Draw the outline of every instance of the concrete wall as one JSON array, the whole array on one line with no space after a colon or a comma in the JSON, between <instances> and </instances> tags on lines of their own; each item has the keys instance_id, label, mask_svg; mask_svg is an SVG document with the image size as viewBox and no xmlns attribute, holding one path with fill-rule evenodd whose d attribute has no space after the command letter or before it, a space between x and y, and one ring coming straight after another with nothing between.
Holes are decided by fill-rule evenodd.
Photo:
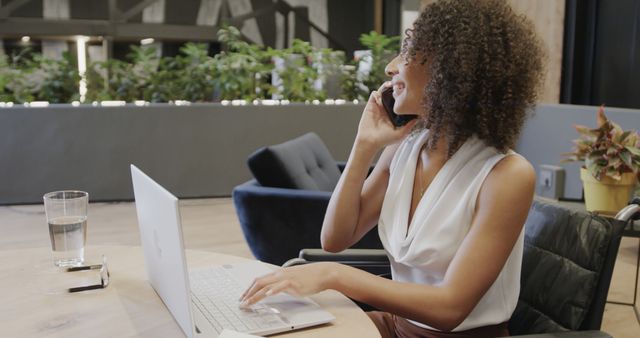
<instances>
[{"instance_id":1,"label":"concrete wall","mask_svg":"<svg viewBox=\"0 0 640 338\"><path fill-rule=\"evenodd\" d=\"M40 203L45 192L62 189L77 189L89 191L92 201L132 199L129 164L134 163L179 197L229 196L233 187L251 178L245 163L248 155L262 146L279 143L314 130L324 141L336 160L346 161L354 139L363 105L343 105L225 106L216 104L185 106L162 105L145 107L74 107L63 105L44 108L0 108L0 204ZM573 124L594 126L597 107L565 105L540 105L525 126L516 150L527 158L537 168L542 164L562 165L566 170L565 198L581 198L582 186L579 177L579 163L561 163L561 153L572 150L572 140L578 136ZM606 114L625 129L640 129L640 110L607 108Z\"/></svg>"},{"instance_id":2,"label":"concrete wall","mask_svg":"<svg viewBox=\"0 0 640 338\"><path fill-rule=\"evenodd\" d=\"M564 158L560 154L573 151L573 142L579 135L574 128L574 124L580 124L596 128L596 112L599 107L558 104L544 104L536 107L534 114L529 118L522 133L516 150L530 161L538 172L538 165L547 164L561 166L565 169L566 180L564 190L564 197L576 199L582 197L582 185L579 175L579 168L583 164L578 162L566 163L559 163ZM605 113L609 119L621 126L623 130L632 129L638 131L640 127L640 110L605 107Z\"/></svg>"},{"instance_id":3,"label":"concrete wall","mask_svg":"<svg viewBox=\"0 0 640 338\"><path fill-rule=\"evenodd\" d=\"M32 108L17 107L0 109L0 204L41 203L43 193L63 189L76 189L88 191L92 201L133 199L129 165L132 162L179 197L228 196L234 186L252 178L246 164L247 156L261 146L279 143L310 131L315 131L324 141L336 160L346 160L354 139L363 105L342 105L224 106L217 104L185 106L162 105L143 107L132 106L116 107L73 107L66 105Z\"/></svg>"}]
</instances>

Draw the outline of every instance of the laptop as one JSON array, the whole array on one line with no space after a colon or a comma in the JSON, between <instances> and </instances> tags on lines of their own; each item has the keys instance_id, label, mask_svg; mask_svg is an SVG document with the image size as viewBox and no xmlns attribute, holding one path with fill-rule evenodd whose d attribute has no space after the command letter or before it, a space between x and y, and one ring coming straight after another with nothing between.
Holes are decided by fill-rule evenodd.
<instances>
[{"instance_id":1,"label":"laptop","mask_svg":"<svg viewBox=\"0 0 640 338\"><path fill-rule=\"evenodd\" d=\"M227 329L257 335L268 335L328 323L336 318L308 298L294 297L285 293L265 298L250 308L240 310L238 300L241 294L256 278L272 271L268 265L257 261L237 264L231 264L188 270L185 256L178 199L132 164L131 171L137 214L146 269L149 281L187 337L217 337L222 330Z\"/></svg>"}]
</instances>

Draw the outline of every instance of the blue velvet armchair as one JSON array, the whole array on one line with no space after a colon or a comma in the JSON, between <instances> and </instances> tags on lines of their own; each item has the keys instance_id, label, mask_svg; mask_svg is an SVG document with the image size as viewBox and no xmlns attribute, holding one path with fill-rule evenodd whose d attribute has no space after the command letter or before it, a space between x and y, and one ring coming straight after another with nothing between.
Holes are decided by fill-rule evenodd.
<instances>
[{"instance_id":1,"label":"blue velvet armchair","mask_svg":"<svg viewBox=\"0 0 640 338\"><path fill-rule=\"evenodd\" d=\"M320 231L328 203L344 165L335 161L320 138L313 132L277 145L261 148L249 157L248 164L255 178L234 188L232 196L243 233L254 256L264 262L281 265L289 259L298 255L299 251L304 248L320 247ZM359 248L382 248L376 231L371 231L354 247Z\"/></svg>"}]
</instances>

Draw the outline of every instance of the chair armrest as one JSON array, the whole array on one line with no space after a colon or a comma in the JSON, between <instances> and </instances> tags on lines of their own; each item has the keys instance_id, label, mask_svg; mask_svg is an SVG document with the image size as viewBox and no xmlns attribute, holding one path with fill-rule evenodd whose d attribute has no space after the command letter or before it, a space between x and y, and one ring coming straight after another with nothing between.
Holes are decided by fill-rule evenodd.
<instances>
[{"instance_id":1,"label":"chair armrest","mask_svg":"<svg viewBox=\"0 0 640 338\"><path fill-rule=\"evenodd\" d=\"M632 237L640 237L640 222L637 221L640 220L640 197L634 197L627 206L622 209L616 214L615 219L628 223L625 227L623 232L623 236Z\"/></svg>"},{"instance_id":2,"label":"chair armrest","mask_svg":"<svg viewBox=\"0 0 640 338\"><path fill-rule=\"evenodd\" d=\"M622 209L616 214L615 219L626 222L632 221L640 219L640 198L636 197L630 201L628 205Z\"/></svg>"},{"instance_id":3,"label":"chair armrest","mask_svg":"<svg viewBox=\"0 0 640 338\"><path fill-rule=\"evenodd\" d=\"M325 261L335 262L357 268L379 276L390 278L390 266L388 258L384 250L378 249L348 249L338 253L332 253L319 249L302 249L298 258L291 259L283 264L283 267L293 266L317 262L327 262Z\"/></svg>"},{"instance_id":4,"label":"chair armrest","mask_svg":"<svg viewBox=\"0 0 640 338\"><path fill-rule=\"evenodd\" d=\"M510 337L527 338L612 338L610 335L602 331L590 330L592 331L569 331L550 333L546 333L526 335L512 336Z\"/></svg>"},{"instance_id":5,"label":"chair armrest","mask_svg":"<svg viewBox=\"0 0 640 338\"><path fill-rule=\"evenodd\" d=\"M321 261L352 261L365 263L380 264L380 263L389 264L388 256L384 250L380 249L347 249L338 253L334 253L328 252L322 249L302 249L298 257L310 262Z\"/></svg>"}]
</instances>

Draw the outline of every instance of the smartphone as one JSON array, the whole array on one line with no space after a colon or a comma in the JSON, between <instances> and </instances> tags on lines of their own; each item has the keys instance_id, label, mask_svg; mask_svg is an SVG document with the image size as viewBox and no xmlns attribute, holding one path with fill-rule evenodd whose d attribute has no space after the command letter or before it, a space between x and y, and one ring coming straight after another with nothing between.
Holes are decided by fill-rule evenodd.
<instances>
[{"instance_id":1,"label":"smartphone","mask_svg":"<svg viewBox=\"0 0 640 338\"><path fill-rule=\"evenodd\" d=\"M400 115L396 114L393 110L395 100L393 97L393 87L388 87L382 92L381 96L383 105L388 116L394 126L397 127L403 126L413 119L417 118L417 115Z\"/></svg>"}]
</instances>

